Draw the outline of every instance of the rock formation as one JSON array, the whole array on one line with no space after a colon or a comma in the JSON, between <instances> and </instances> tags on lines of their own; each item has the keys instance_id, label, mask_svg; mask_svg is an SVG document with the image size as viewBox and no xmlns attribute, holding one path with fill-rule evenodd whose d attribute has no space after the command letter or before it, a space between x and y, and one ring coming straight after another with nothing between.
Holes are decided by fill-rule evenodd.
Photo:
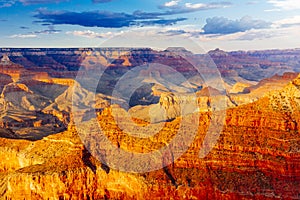
<instances>
[{"instance_id":1,"label":"rock formation","mask_svg":"<svg viewBox=\"0 0 300 200\"><path fill-rule=\"evenodd\" d=\"M1 49L11 60L10 65L0 65L0 160L0 196L4 199L237 199L298 199L300 191L300 139L299 135L300 111L300 78L297 74L296 65L290 59L300 59L299 50L235 52L225 52L218 49L210 52L222 74L229 89L227 94L205 85L199 77L184 67L187 63L179 56L173 57L172 51L183 51L177 48L166 50L160 58L157 52L150 49L99 49L97 54L93 54L94 49L14 49L8 50ZM78 62L97 56L110 65L102 84L111 86L125 73L144 62L155 61L169 65L184 75L186 81L178 82L171 80L161 82L168 72L165 68L149 78L147 71L142 71L138 75L145 79L146 86L139 88L132 98L138 100L127 109L122 107L124 100L104 93L94 94L89 88L74 80L74 75L80 66ZM130 165L132 160L120 157L109 149L100 152L99 142L101 134L93 130L93 122L97 122L101 129L112 145L127 152L143 154L158 150L174 139L180 129L188 136L194 129L195 124L199 124L195 137L187 150L177 160L171 157L177 152L169 152L160 160L161 168L154 171L139 173L124 172L108 163L108 156L116 156L120 164ZM201 149L212 144L204 143L206 137L213 137L221 129L219 139L207 156L203 158L198 157ZM219 127L211 127L212 118L219 119L223 112L227 114L223 124ZM83 135L78 133L79 128L74 121L75 113L83 121L81 129L85 130ZM226 103L225 109L214 109L213 105L221 102ZM144 130L143 134L150 137L135 137L139 130ZM174 146L182 147L185 140L183 139ZM175 160L171 164L164 166L168 159ZM139 104L145 100L156 98L148 103ZM126 85L121 87L121 91L130 88ZM182 126L183 118L189 119ZM213 135L207 135L210 127ZM152 165L141 161L141 165ZM92 62L87 67L95 67ZM33 73L37 68L41 72ZM274 71L281 72L275 76ZM286 71L294 73L280 73Z\"/></svg>"},{"instance_id":2,"label":"rock formation","mask_svg":"<svg viewBox=\"0 0 300 200\"><path fill-rule=\"evenodd\" d=\"M1 65L9 65L10 64L10 60L8 56L7 55L3 55L3 57L1 59Z\"/></svg>"}]
</instances>

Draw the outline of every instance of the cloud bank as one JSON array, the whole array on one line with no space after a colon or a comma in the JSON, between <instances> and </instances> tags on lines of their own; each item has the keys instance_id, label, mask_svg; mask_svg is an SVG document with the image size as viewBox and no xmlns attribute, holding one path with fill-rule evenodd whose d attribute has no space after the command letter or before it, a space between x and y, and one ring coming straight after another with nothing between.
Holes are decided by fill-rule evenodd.
<instances>
[{"instance_id":1,"label":"cloud bank","mask_svg":"<svg viewBox=\"0 0 300 200\"><path fill-rule=\"evenodd\" d=\"M230 34L240 32L244 32L248 30L255 29L261 29L270 27L271 23L261 20L255 20L248 16L246 16L238 20L233 20L226 18L222 17L218 17L208 18L206 21L206 23L203 28L204 34Z\"/></svg>"},{"instance_id":2,"label":"cloud bank","mask_svg":"<svg viewBox=\"0 0 300 200\"><path fill-rule=\"evenodd\" d=\"M159 6L160 9L167 9L169 10L165 12L168 14L180 14L194 12L204 10L208 10L222 8L230 7L233 4L230 2L221 2L203 3L195 3L197 4L190 3L180 4L181 1L179 0L173 0L171 1Z\"/></svg>"},{"instance_id":3,"label":"cloud bank","mask_svg":"<svg viewBox=\"0 0 300 200\"><path fill-rule=\"evenodd\" d=\"M122 34L122 32L120 33L114 33L110 32L102 33L98 33L90 30L86 30L82 31L79 30L75 31L70 31L66 32L66 34L71 35L83 37L88 38L107 38L115 36L117 34Z\"/></svg>"},{"instance_id":4,"label":"cloud bank","mask_svg":"<svg viewBox=\"0 0 300 200\"><path fill-rule=\"evenodd\" d=\"M78 25L86 27L93 27L114 28L118 28L136 26L141 26L164 25L172 25L178 22L186 20L186 18L164 19L166 18L161 17L167 14L163 13L148 13L140 11L137 11L131 14L105 11L96 11L80 12L58 11L48 11L44 9L40 9L34 17L40 20L36 21L37 22L46 24L59 25L63 24L72 25Z\"/></svg>"},{"instance_id":5,"label":"cloud bank","mask_svg":"<svg viewBox=\"0 0 300 200\"><path fill-rule=\"evenodd\" d=\"M35 38L38 36L35 34L14 34L16 35L12 35L8 38L20 38L24 39L31 38Z\"/></svg>"}]
</instances>

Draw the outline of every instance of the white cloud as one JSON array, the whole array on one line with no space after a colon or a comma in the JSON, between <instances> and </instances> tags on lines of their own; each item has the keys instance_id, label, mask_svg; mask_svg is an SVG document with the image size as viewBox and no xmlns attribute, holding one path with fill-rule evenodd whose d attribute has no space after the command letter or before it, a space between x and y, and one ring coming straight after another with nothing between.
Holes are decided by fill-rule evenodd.
<instances>
[{"instance_id":1,"label":"white cloud","mask_svg":"<svg viewBox=\"0 0 300 200\"><path fill-rule=\"evenodd\" d=\"M86 30L82 31L71 31L73 32L69 31L65 33L68 34L70 34L75 36L79 36L89 38L109 38L114 36L118 34L117 33L109 32L103 33L99 33L89 30ZM120 32L119 34L121 34Z\"/></svg>"},{"instance_id":2,"label":"white cloud","mask_svg":"<svg viewBox=\"0 0 300 200\"><path fill-rule=\"evenodd\" d=\"M196 9L203 8L207 7L207 4L197 3L198 4L187 3L186 2L185 7L191 9Z\"/></svg>"},{"instance_id":3,"label":"white cloud","mask_svg":"<svg viewBox=\"0 0 300 200\"><path fill-rule=\"evenodd\" d=\"M190 3L186 3L184 4L184 8L188 10L202 10L211 9L222 8L226 8L231 6L231 3L227 2L214 3L214 2L212 3L205 4L203 3L194 3L196 4Z\"/></svg>"},{"instance_id":4,"label":"white cloud","mask_svg":"<svg viewBox=\"0 0 300 200\"><path fill-rule=\"evenodd\" d=\"M268 0L267 2L271 4L276 8L274 9L266 10L269 11L273 11L290 10L295 10L300 9L300 1L298 0Z\"/></svg>"},{"instance_id":5,"label":"white cloud","mask_svg":"<svg viewBox=\"0 0 300 200\"><path fill-rule=\"evenodd\" d=\"M191 2L185 3L181 3L180 4L181 0L173 0L168 2L158 7L162 9L168 8L167 9L172 9L172 14L177 14L193 12L201 10L205 10L223 8L231 7L232 3L224 1L220 2L202 3L189 3Z\"/></svg>"},{"instance_id":6,"label":"white cloud","mask_svg":"<svg viewBox=\"0 0 300 200\"><path fill-rule=\"evenodd\" d=\"M180 1L181 0L173 0L169 2L167 2L163 5L166 7L172 7L177 6Z\"/></svg>"},{"instance_id":7,"label":"white cloud","mask_svg":"<svg viewBox=\"0 0 300 200\"><path fill-rule=\"evenodd\" d=\"M22 39L31 38L35 38L38 36L35 34L17 34L9 36L9 38L24 38Z\"/></svg>"}]
</instances>

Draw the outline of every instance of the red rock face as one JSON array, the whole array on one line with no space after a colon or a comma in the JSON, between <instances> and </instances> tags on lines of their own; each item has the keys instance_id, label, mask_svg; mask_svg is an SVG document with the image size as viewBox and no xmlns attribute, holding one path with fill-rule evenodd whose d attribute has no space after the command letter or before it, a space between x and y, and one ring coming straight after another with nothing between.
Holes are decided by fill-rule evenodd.
<instances>
[{"instance_id":1,"label":"red rock face","mask_svg":"<svg viewBox=\"0 0 300 200\"><path fill-rule=\"evenodd\" d=\"M146 180L148 187L145 198L159 198L163 195L167 195L168 198L193 199L193 198L208 199L238 199L242 198L247 199L257 199L298 198L300 182L300 164L299 145L297 141L299 140L299 129L297 125L300 121L298 110L294 115L273 111L269 106L269 99L265 98L256 103L234 109L227 110L226 123L217 144L204 160L198 157L198 153L201 147L209 122L209 113L201 114L199 132L189 150L172 165L158 171L143 174ZM134 149L139 152L144 152L140 148L147 146L147 142L136 140L130 143L122 142L129 140L123 139L119 145L126 149ZM118 138L127 137L119 131L113 132L118 134L109 136L114 142ZM174 130L179 121L174 121L167 124L166 130ZM159 144L151 144L149 148L157 149ZM118 129L107 125L108 129Z\"/></svg>"},{"instance_id":2,"label":"red rock face","mask_svg":"<svg viewBox=\"0 0 300 200\"><path fill-rule=\"evenodd\" d=\"M2 94L2 91L5 85L9 84L9 83L13 82L10 76L5 74L1 74L0 72L0 91Z\"/></svg>"},{"instance_id":3,"label":"red rock face","mask_svg":"<svg viewBox=\"0 0 300 200\"><path fill-rule=\"evenodd\" d=\"M22 163L27 163L26 167L4 176L4 179L8 185L4 191L4 196L13 199L20 199L24 197L34 199L44 198L87 199L109 198L114 199L226 199L297 199L299 194L300 178L299 174L300 166L299 146L298 142L299 134L299 110L292 113L284 113L273 110L270 99L266 98L255 103L228 110L225 125L217 144L207 157L200 159L198 153L200 149L209 124L210 113L202 113L199 118L200 126L197 136L188 151L172 164L160 170L141 174L121 173L96 160L84 149L76 135L74 127L62 134L54 135L43 140L35 142L30 153L28 151L30 144L23 141L13 148L4 139L1 146L6 147L9 156L12 164L24 152L28 152L28 156L24 157ZM99 115L99 120L105 129L114 131L107 131L110 140L124 149L137 152L143 152L147 149L158 149L161 145L161 140L169 140L173 137L180 122L179 119L166 123L164 129L149 142L148 140L132 140L116 126L109 109ZM19 166L6 166L5 171L11 170ZM52 157L55 151L57 156ZM44 154L43 149L48 149ZM136 122L142 125L142 121ZM37 165L32 163L42 163ZM22 197L17 195L22 193ZM125 160L119 162L128 162Z\"/></svg>"},{"instance_id":4,"label":"red rock face","mask_svg":"<svg viewBox=\"0 0 300 200\"><path fill-rule=\"evenodd\" d=\"M164 167L165 160L172 159L173 152L169 152L159 161L162 165L161 169L143 173L122 172L107 164L106 158L111 155L109 150L99 153L100 157L93 157L93 152L99 150L97 141L98 135L91 134L91 127L87 120L85 137L95 139L84 146L75 126L71 110L72 88L75 82L71 79L53 78L43 73L15 83L12 77L28 69L18 68L14 73L0 74L0 90L6 87L0 99L0 196L5 199L176 199L299 199L300 189L300 138L299 134L300 112L300 77L296 78L294 73L279 75L260 82L253 90L258 90L266 84L273 83L279 84L288 83L283 89L266 94L256 102L243 105L235 105L225 111L226 115L220 136L216 144L205 158L200 158L199 154L212 117L211 109L203 109L197 118L193 112L187 113L190 120L185 125L184 130L187 135L198 120L199 124L195 138L186 152L172 163ZM106 136L114 146L133 153L147 153L157 150L170 142L178 132L182 121L182 116L175 115L167 122L162 122L162 129L156 133L154 129L147 129L152 136L148 138L139 138L130 136L119 127L112 113L112 108L119 109L119 113L127 113L117 105L109 105L108 96L102 95L100 103L106 104L97 109L97 119ZM254 69L282 68L277 62L268 61L268 57L282 59L279 52L270 52L263 54L259 52L238 52L228 53L218 50L210 54L217 59L217 64L223 64L224 74L231 76L233 71L241 77L248 77ZM110 67L117 69L135 66L151 59L173 66L182 73L189 71L181 65L187 64L179 58L160 58L149 49L142 52L132 51L130 55L121 56L119 51L103 50L103 58L114 57L119 58ZM27 56L26 59L14 58L22 60L28 64L47 61L45 66L56 76L70 77L73 72L69 69L76 69L76 61L82 61L89 54L75 53L69 51L70 55L65 57L52 51L48 56ZM159 104L166 109L171 108L176 111L180 101L185 100L182 96L175 99L169 91L160 90L160 97L166 97L166 101L159 99ZM210 95L205 87L197 98L200 107L209 107L208 101L218 101L219 91L213 91ZM132 119L134 124L141 127L146 127L151 123L138 117ZM79 95L82 99L90 93L83 88ZM119 120L125 123L129 120L128 116L120 115ZM32 100L41 99L48 103L43 106ZM130 159L119 158L119 163L130 163ZM292 52L286 51L285 56L295 56ZM20 98L14 98L13 92L20 94ZM251 61L257 61L260 65L251 65ZM79 102L84 107L89 102ZM230 65L231 61L235 61L238 65ZM234 98L246 98L237 94ZM81 117L88 118L88 112ZM165 52L164 56L168 56L170 52ZM57 64L57 69L51 66ZM93 147L90 152L86 149Z\"/></svg>"}]
</instances>

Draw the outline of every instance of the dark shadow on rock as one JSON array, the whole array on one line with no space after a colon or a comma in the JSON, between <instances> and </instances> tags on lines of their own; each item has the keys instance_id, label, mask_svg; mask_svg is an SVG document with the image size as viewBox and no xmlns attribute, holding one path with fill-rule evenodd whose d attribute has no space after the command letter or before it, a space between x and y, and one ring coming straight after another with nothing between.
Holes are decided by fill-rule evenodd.
<instances>
[{"instance_id":1,"label":"dark shadow on rock","mask_svg":"<svg viewBox=\"0 0 300 200\"><path fill-rule=\"evenodd\" d=\"M85 147L82 152L82 159L84 163L87 167L91 169L94 174L96 173L97 167L93 162L92 158L93 160L93 158L89 151L88 151Z\"/></svg>"},{"instance_id":2,"label":"dark shadow on rock","mask_svg":"<svg viewBox=\"0 0 300 200\"><path fill-rule=\"evenodd\" d=\"M36 112L31 114L37 118L32 120L29 116L28 118L24 117L21 121L17 121L7 116L1 119L0 124L0 137L4 138L13 139L20 139L24 140L35 141L40 140L47 136L59 133L67 130L67 125L62 122L56 117L52 115L40 112Z\"/></svg>"}]
</instances>

